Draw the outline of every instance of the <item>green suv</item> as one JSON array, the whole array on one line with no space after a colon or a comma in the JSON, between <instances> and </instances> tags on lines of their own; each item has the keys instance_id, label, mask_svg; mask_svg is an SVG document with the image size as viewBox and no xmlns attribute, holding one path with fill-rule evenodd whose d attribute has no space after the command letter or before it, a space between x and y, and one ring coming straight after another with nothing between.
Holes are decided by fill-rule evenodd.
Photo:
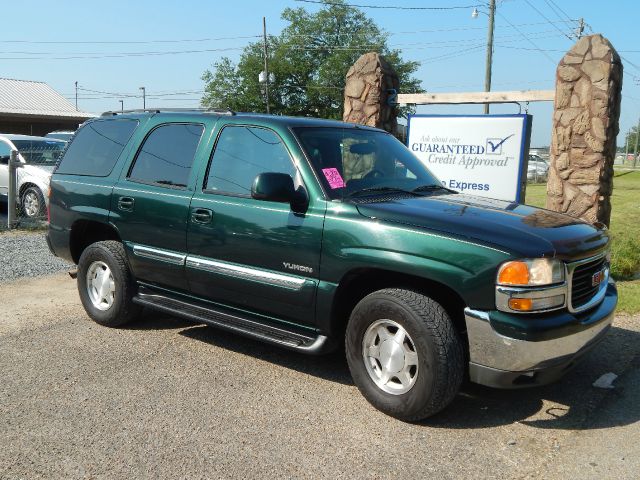
<instances>
[{"instance_id":1,"label":"green suv","mask_svg":"<svg viewBox=\"0 0 640 480\"><path fill-rule=\"evenodd\" d=\"M447 189L402 143L381 130L333 121L214 111L146 111L121 114L109 113L83 124L71 142L51 179L49 245L54 254L77 264L79 296L89 316L101 325L116 327L131 321L146 307L205 323L300 352L318 355L343 345L354 382L370 403L385 413L404 420L418 420L438 412L453 400L464 378L485 385L507 388L537 385L557 379L574 364L577 358L601 339L610 326L617 301L616 287L609 278L609 240L606 228L531 206L463 195Z\"/></svg>"}]
</instances>

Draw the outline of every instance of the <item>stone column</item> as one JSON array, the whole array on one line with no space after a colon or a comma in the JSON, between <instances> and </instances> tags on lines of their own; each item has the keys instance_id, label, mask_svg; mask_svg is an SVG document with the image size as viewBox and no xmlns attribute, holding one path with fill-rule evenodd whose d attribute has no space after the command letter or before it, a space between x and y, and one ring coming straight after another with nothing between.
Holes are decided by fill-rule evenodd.
<instances>
[{"instance_id":1,"label":"stone column","mask_svg":"<svg viewBox=\"0 0 640 480\"><path fill-rule=\"evenodd\" d=\"M381 128L391 133L395 133L397 126L397 118L398 112L397 107L388 105L387 99L388 97L387 90L392 89L399 90L399 78L389 63L377 53L371 52L361 56L349 70L346 76L345 97L343 120L347 122L356 123Z\"/></svg>"},{"instance_id":2,"label":"stone column","mask_svg":"<svg viewBox=\"0 0 640 480\"><path fill-rule=\"evenodd\" d=\"M610 198L613 186L612 180L616 137L618 133L622 82L622 66L619 56L608 40L597 34L581 38L562 59L556 72L556 88L551 147L551 161L547 189L547 209L574 215L592 223L599 221L609 225L611 210Z\"/></svg>"}]
</instances>

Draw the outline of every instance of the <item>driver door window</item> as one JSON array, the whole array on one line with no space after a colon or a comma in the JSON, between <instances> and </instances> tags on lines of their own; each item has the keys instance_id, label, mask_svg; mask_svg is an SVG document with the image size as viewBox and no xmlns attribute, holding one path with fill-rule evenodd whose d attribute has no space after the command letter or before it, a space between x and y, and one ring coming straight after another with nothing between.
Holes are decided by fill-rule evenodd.
<instances>
[{"instance_id":1,"label":"driver door window","mask_svg":"<svg viewBox=\"0 0 640 480\"><path fill-rule=\"evenodd\" d=\"M206 191L212 193L224 193L242 196L250 196L253 182L257 175L267 172L287 173L295 179L296 170L287 150L279 136L274 132L268 129L250 126L227 126L222 130L215 147L205 187Z\"/></svg>"}]
</instances>

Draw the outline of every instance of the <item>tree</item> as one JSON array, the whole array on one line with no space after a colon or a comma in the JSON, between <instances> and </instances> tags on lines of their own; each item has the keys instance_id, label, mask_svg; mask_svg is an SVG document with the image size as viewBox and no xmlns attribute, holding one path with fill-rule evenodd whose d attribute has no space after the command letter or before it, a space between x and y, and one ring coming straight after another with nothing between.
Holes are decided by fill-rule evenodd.
<instances>
[{"instance_id":1,"label":"tree","mask_svg":"<svg viewBox=\"0 0 640 480\"><path fill-rule=\"evenodd\" d=\"M625 144L618 148L622 152L626 151L627 142L628 144L628 151L631 155L635 153L634 149L637 135L638 134L637 130L637 126L633 126L630 130L625 137ZM640 146L639 149L640 151Z\"/></svg>"},{"instance_id":2,"label":"tree","mask_svg":"<svg viewBox=\"0 0 640 480\"><path fill-rule=\"evenodd\" d=\"M345 5L343 0L325 0L324 8L313 14L302 8L285 8L281 17L289 23L278 36L269 36L269 71L275 75L275 82L269 84L269 95L271 112L277 114L342 119L343 95L347 70L364 52L375 51L384 56L398 73L402 92L421 92L420 81L412 76L420 64L416 62L402 60L399 50L390 49L387 44L387 35L359 9ZM213 64L213 69L205 71L202 77L205 83L205 93L201 101L202 106L228 108L239 111L265 111L265 99L258 81L258 75L264 68L263 43L255 42L245 47L237 65L226 57Z\"/></svg>"}]
</instances>

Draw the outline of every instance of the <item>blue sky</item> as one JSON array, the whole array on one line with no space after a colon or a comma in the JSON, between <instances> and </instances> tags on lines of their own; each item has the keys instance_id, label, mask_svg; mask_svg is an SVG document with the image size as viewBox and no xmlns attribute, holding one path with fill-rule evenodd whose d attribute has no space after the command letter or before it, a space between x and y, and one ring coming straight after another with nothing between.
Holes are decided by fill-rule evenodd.
<instances>
[{"instance_id":1,"label":"blue sky","mask_svg":"<svg viewBox=\"0 0 640 480\"><path fill-rule=\"evenodd\" d=\"M277 34L285 26L279 15L285 7L303 7L311 11L319 9L317 5L286 0L238 0L227 2L198 0L164 1L36 1L3 3L1 77L44 81L73 101L75 80L81 85L79 108L91 112L120 109L119 99L123 99L125 108L141 108L140 86L146 86L148 106L197 106L203 87L201 73L224 55L236 59L247 42L257 40L262 31L262 17L266 16L268 33ZM624 132L638 121L640 113L640 44L637 32L640 4L637 0L602 1L588 0L498 0L493 71L493 90L553 89L556 63L574 42L564 35L571 34L572 20L583 17L588 26L585 31L602 33L624 57L625 72L620 130ZM390 34L389 44L402 50L404 58L423 62L418 74L426 90L435 92L478 91L483 90L487 16L471 18L471 8L436 11L375 9L362 9ZM529 112L533 114L532 147L550 144L551 103L529 105ZM353 4L413 7L445 7L480 4L485 0L352 0ZM473 106L437 107L419 107L419 113L480 113L480 108ZM518 106L494 106L494 113L517 113ZM618 144L625 142L620 134Z\"/></svg>"}]
</instances>

